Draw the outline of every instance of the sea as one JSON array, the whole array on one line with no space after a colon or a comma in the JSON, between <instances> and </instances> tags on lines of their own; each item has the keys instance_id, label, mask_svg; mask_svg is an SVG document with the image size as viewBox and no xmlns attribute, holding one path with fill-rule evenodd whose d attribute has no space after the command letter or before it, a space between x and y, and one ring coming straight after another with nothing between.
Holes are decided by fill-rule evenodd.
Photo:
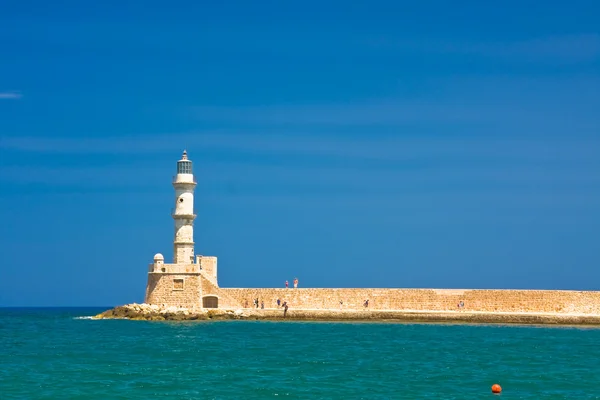
<instances>
[{"instance_id":1,"label":"sea","mask_svg":"<svg viewBox=\"0 0 600 400\"><path fill-rule=\"evenodd\" d=\"M94 320L89 317L108 308L0 308L0 399L298 399L600 399L600 329L580 327L391 323L220 321L157 322L118 320ZM493 383L503 387L500 396L491 393Z\"/></svg>"}]
</instances>

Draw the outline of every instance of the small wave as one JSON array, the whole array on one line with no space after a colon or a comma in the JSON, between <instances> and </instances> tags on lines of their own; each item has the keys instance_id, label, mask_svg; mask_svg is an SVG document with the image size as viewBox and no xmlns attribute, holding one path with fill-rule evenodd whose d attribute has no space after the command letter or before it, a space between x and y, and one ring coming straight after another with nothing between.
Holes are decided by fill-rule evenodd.
<instances>
[{"instance_id":1,"label":"small wave","mask_svg":"<svg viewBox=\"0 0 600 400\"><path fill-rule=\"evenodd\" d=\"M78 317L74 317L73 319L79 320L81 319L85 320L89 320L94 318L94 316L80 316Z\"/></svg>"}]
</instances>

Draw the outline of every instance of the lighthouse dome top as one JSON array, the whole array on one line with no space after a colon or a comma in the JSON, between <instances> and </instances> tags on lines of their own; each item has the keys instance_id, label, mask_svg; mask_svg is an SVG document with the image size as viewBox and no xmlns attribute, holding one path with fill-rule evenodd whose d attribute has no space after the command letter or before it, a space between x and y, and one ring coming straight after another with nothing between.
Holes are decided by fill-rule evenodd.
<instances>
[{"instance_id":1,"label":"lighthouse dome top","mask_svg":"<svg viewBox=\"0 0 600 400\"><path fill-rule=\"evenodd\" d=\"M156 253L158 254L155 254L153 259L155 260L153 261L162 261L164 260L164 256L160 253Z\"/></svg>"},{"instance_id":2,"label":"lighthouse dome top","mask_svg":"<svg viewBox=\"0 0 600 400\"><path fill-rule=\"evenodd\" d=\"M184 149L182 157L177 163L177 174L192 174L192 163L188 158L186 149L185 151Z\"/></svg>"}]
</instances>

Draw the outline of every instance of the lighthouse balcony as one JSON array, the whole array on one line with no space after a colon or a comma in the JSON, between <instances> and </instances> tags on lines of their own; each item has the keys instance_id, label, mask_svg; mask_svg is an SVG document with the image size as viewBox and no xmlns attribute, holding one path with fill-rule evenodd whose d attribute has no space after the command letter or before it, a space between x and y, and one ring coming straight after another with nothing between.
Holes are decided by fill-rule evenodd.
<instances>
[{"instance_id":1,"label":"lighthouse balcony","mask_svg":"<svg viewBox=\"0 0 600 400\"><path fill-rule=\"evenodd\" d=\"M183 185L185 184L192 185L196 185L197 181L193 174L188 174L182 173L184 174L178 174L172 177L172 184L179 184Z\"/></svg>"},{"instance_id":2,"label":"lighthouse balcony","mask_svg":"<svg viewBox=\"0 0 600 400\"><path fill-rule=\"evenodd\" d=\"M192 213L188 213L184 211L176 212L178 211L174 208L171 209L171 214L173 218L184 219L195 219L197 215Z\"/></svg>"}]
</instances>

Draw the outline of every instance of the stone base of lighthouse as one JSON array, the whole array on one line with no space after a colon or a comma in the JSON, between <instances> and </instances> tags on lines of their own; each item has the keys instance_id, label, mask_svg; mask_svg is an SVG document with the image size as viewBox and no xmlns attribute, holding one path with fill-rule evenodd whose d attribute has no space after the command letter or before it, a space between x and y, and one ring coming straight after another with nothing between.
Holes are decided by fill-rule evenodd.
<instances>
[{"instance_id":1,"label":"stone base of lighthouse","mask_svg":"<svg viewBox=\"0 0 600 400\"><path fill-rule=\"evenodd\" d=\"M217 257L196 255L195 263L183 264L165 264L161 254L157 254L153 263L149 265L148 280L145 298L145 303L163 306L173 306L193 309L229 307L237 305L219 288L217 281Z\"/></svg>"}]
</instances>

